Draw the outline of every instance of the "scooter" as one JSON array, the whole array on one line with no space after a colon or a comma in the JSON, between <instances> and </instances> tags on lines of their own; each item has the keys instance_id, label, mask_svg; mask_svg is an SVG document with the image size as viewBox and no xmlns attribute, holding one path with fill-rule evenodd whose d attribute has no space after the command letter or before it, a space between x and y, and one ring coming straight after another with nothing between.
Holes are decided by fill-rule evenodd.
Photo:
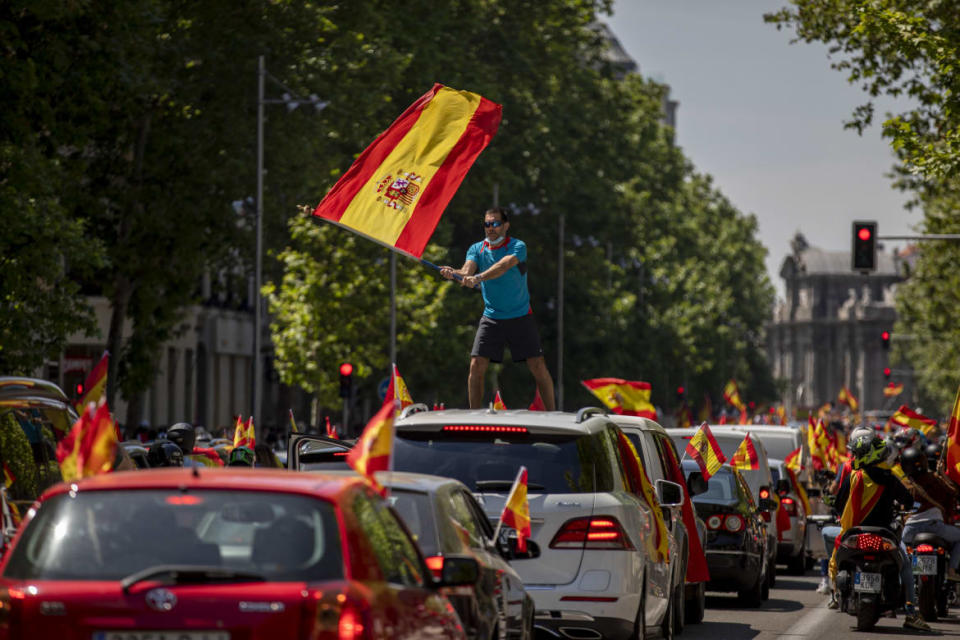
<instances>
[{"instance_id":1,"label":"scooter","mask_svg":"<svg viewBox=\"0 0 960 640\"><path fill-rule=\"evenodd\" d=\"M836 583L841 611L857 617L856 630L870 631L885 612L894 612L904 604L900 580L902 562L898 547L898 538L893 531L880 527L852 527L843 534L837 549L837 570Z\"/></svg>"},{"instance_id":2,"label":"scooter","mask_svg":"<svg viewBox=\"0 0 960 640\"><path fill-rule=\"evenodd\" d=\"M949 556L947 543L941 538L931 533L919 533L907 548L908 555L911 559L916 585L918 608L925 621L936 621L938 617L947 615L950 586L946 580L946 574Z\"/></svg>"}]
</instances>

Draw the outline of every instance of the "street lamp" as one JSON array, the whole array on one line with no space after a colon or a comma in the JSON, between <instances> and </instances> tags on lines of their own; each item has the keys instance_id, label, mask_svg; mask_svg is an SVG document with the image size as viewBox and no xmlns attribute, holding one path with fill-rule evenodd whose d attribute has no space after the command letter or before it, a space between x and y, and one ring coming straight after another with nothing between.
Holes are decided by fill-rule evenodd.
<instances>
[{"instance_id":1,"label":"street lamp","mask_svg":"<svg viewBox=\"0 0 960 640\"><path fill-rule=\"evenodd\" d=\"M262 54L258 59L257 142L257 170L255 230L256 240L254 307L253 364L253 385L252 414L256 429L261 429L262 368L260 348L262 324L261 291L263 242L262 237L263 195L264 105L269 104L285 104L289 113L302 104L312 104L318 112L324 109L328 103L319 99L314 93L307 98L302 98L265 70L265 58ZM265 85L267 77L283 89L282 99L265 99Z\"/></svg>"}]
</instances>

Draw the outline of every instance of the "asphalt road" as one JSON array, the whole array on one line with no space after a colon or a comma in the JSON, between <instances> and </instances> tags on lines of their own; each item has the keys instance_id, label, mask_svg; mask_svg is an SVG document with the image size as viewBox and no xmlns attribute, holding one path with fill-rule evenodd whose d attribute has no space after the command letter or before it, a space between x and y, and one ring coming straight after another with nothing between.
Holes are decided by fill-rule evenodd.
<instances>
[{"instance_id":1,"label":"asphalt road","mask_svg":"<svg viewBox=\"0 0 960 640\"><path fill-rule=\"evenodd\" d=\"M739 605L734 594L708 592L706 614L702 624L687 626L679 637L685 640L758 640L816 638L835 640L864 640L868 638L890 638L945 637L960 638L960 608L951 609L949 617L930 624L937 633L933 635L902 629L904 618L901 613L896 619L882 618L872 632L858 632L853 629L855 617L825 608L829 598L815 592L820 577L809 571L805 577L777 575L776 588L771 590L769 600L756 609L744 608Z\"/></svg>"}]
</instances>

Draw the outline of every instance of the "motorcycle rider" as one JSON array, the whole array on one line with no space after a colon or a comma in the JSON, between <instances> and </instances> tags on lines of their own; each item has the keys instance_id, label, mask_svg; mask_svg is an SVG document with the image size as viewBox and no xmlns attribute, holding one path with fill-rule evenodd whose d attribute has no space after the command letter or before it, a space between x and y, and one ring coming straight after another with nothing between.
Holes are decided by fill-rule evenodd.
<instances>
[{"instance_id":1,"label":"motorcycle rider","mask_svg":"<svg viewBox=\"0 0 960 640\"><path fill-rule=\"evenodd\" d=\"M932 533L952 545L950 555L947 580L960 581L960 574L957 570L960 565L960 529L947 523L951 521L956 511L957 491L945 482L939 474L931 472L925 452L914 446L903 451L901 455L901 466L912 482L909 488L919 506L914 514L910 515L905 524L901 537L905 543L911 543L918 533Z\"/></svg>"},{"instance_id":2,"label":"motorcycle rider","mask_svg":"<svg viewBox=\"0 0 960 640\"><path fill-rule=\"evenodd\" d=\"M891 470L891 454L886 441L874 433L860 433L850 441L849 449L852 455L853 470L843 481L837 494L836 509L841 513L840 524L842 532L857 526L883 527L889 529L895 518L895 502L906 508L912 507L914 500L912 495ZM901 564L900 581L906 595L904 628L926 631L931 630L915 609L916 596L912 567L902 540L898 546ZM831 579L836 580L836 546L830 564Z\"/></svg>"}]
</instances>

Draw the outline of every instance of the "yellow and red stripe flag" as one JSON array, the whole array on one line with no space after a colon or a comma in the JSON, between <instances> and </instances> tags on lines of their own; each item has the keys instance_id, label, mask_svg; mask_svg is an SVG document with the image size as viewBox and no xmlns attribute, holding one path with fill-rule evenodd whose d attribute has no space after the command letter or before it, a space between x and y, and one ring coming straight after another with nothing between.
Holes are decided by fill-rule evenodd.
<instances>
[{"instance_id":1,"label":"yellow and red stripe flag","mask_svg":"<svg viewBox=\"0 0 960 640\"><path fill-rule=\"evenodd\" d=\"M365 477L377 492L385 496L387 489L376 480L375 475L376 471L388 471L391 467L391 460L394 438L394 423L396 408L394 404L385 403L377 413L369 421L357 442L347 455L346 460L350 467Z\"/></svg>"},{"instance_id":2,"label":"yellow and red stripe flag","mask_svg":"<svg viewBox=\"0 0 960 640\"><path fill-rule=\"evenodd\" d=\"M807 439L812 465L815 471L819 471L830 468L829 441L825 432L825 428L821 420L815 420L811 414L808 418Z\"/></svg>"},{"instance_id":3,"label":"yellow and red stripe flag","mask_svg":"<svg viewBox=\"0 0 960 640\"><path fill-rule=\"evenodd\" d=\"M496 410L507 410L506 406L502 399L499 389L496 392L493 407Z\"/></svg>"},{"instance_id":4,"label":"yellow and red stripe flag","mask_svg":"<svg viewBox=\"0 0 960 640\"><path fill-rule=\"evenodd\" d=\"M444 210L477 157L495 135L501 119L501 106L477 94L436 84L412 105L364 151L318 205L312 214L414 257L420 257Z\"/></svg>"},{"instance_id":5,"label":"yellow and red stripe flag","mask_svg":"<svg viewBox=\"0 0 960 640\"><path fill-rule=\"evenodd\" d=\"M329 416L325 416L325 432L327 437L334 439L339 439L336 427L331 425Z\"/></svg>"},{"instance_id":6,"label":"yellow and red stripe flag","mask_svg":"<svg viewBox=\"0 0 960 640\"><path fill-rule=\"evenodd\" d=\"M960 387L958 389L953 408L949 419L945 451L941 458L947 474L955 483L960 483Z\"/></svg>"},{"instance_id":7,"label":"yellow and red stripe flag","mask_svg":"<svg viewBox=\"0 0 960 640\"><path fill-rule=\"evenodd\" d=\"M392 371L387 390L385 395L384 404L396 405L396 410L398 414L404 408L413 404L413 400L403 379L400 375L396 363L392 364Z\"/></svg>"},{"instance_id":8,"label":"yellow and red stripe flag","mask_svg":"<svg viewBox=\"0 0 960 640\"><path fill-rule=\"evenodd\" d=\"M628 477L635 478L639 486L632 488L647 505L655 522L656 537L643 536L650 551L656 553L662 561L669 562L668 534L664 520L663 513L656 495L643 467L642 461L632 441L623 432L618 432L618 441L621 458L629 468Z\"/></svg>"},{"instance_id":9,"label":"yellow and red stripe flag","mask_svg":"<svg viewBox=\"0 0 960 640\"><path fill-rule=\"evenodd\" d=\"M16 477L10 469L5 460L2 464L3 474L4 487L8 489L11 487L16 480Z\"/></svg>"},{"instance_id":10,"label":"yellow and red stripe flag","mask_svg":"<svg viewBox=\"0 0 960 640\"><path fill-rule=\"evenodd\" d=\"M699 422L710 422L713 418L713 414L712 401L709 394L704 394L704 402L698 414Z\"/></svg>"},{"instance_id":11,"label":"yellow and red stripe flag","mask_svg":"<svg viewBox=\"0 0 960 640\"><path fill-rule=\"evenodd\" d=\"M742 470L754 470L759 469L759 457L750 433L748 432L730 460L730 465Z\"/></svg>"},{"instance_id":12,"label":"yellow and red stripe flag","mask_svg":"<svg viewBox=\"0 0 960 640\"><path fill-rule=\"evenodd\" d=\"M638 416L656 420L657 416L655 407L650 403L651 386L648 382L638 381L632 381L616 378L597 378L581 381L584 386L616 414Z\"/></svg>"},{"instance_id":13,"label":"yellow and red stripe flag","mask_svg":"<svg viewBox=\"0 0 960 640\"><path fill-rule=\"evenodd\" d=\"M525 552L527 547L526 541L531 537L531 522L529 508L527 470L525 466L521 466L509 494L501 515L501 523L514 529L517 533L517 551Z\"/></svg>"},{"instance_id":14,"label":"yellow and red stripe flag","mask_svg":"<svg viewBox=\"0 0 960 640\"><path fill-rule=\"evenodd\" d=\"M720 468L726 462L726 458L712 433L708 424L704 422L686 446L685 452L698 464L705 480L709 480Z\"/></svg>"},{"instance_id":15,"label":"yellow and red stripe flag","mask_svg":"<svg viewBox=\"0 0 960 640\"><path fill-rule=\"evenodd\" d=\"M98 403L106 392L107 379L109 360L109 351L104 351L101 358L87 376L83 384L83 394L74 406L78 414L82 414L89 403Z\"/></svg>"},{"instance_id":16,"label":"yellow and red stripe flag","mask_svg":"<svg viewBox=\"0 0 960 640\"><path fill-rule=\"evenodd\" d=\"M891 382L883 388L883 393L885 397L895 397L899 395L903 392L904 388L903 382L896 384Z\"/></svg>"},{"instance_id":17,"label":"yellow and red stripe flag","mask_svg":"<svg viewBox=\"0 0 960 640\"><path fill-rule=\"evenodd\" d=\"M843 386L837 396L838 402L845 404L849 407L851 411L856 412L859 406L857 399L847 387Z\"/></svg>"},{"instance_id":18,"label":"yellow and red stripe flag","mask_svg":"<svg viewBox=\"0 0 960 640\"><path fill-rule=\"evenodd\" d=\"M683 488L684 500L682 508L682 518L688 532L697 532L696 517L682 467L676 456L673 446L665 446L663 450L668 463L666 471L668 475L668 479L678 484ZM686 582L692 583L709 581L709 572L705 555L699 535L687 535L688 545L688 560L686 572Z\"/></svg>"},{"instance_id":19,"label":"yellow and red stripe flag","mask_svg":"<svg viewBox=\"0 0 960 640\"><path fill-rule=\"evenodd\" d=\"M863 470L855 470L850 477L850 494L840 519L841 534L836 537L829 565L831 579L835 579L837 572L837 551L844 533L851 527L859 526L879 501L884 491L884 486L874 482Z\"/></svg>"},{"instance_id":20,"label":"yellow and red stripe flag","mask_svg":"<svg viewBox=\"0 0 960 640\"><path fill-rule=\"evenodd\" d=\"M528 410L533 411L545 411L546 409L539 391L538 387L535 392L535 397L532 403L529 405Z\"/></svg>"},{"instance_id":21,"label":"yellow and red stripe flag","mask_svg":"<svg viewBox=\"0 0 960 640\"><path fill-rule=\"evenodd\" d=\"M909 405L901 405L891 417L890 422L903 428L914 428L921 432L926 436L937 429L937 420L929 418L909 408Z\"/></svg>"},{"instance_id":22,"label":"yellow and red stripe flag","mask_svg":"<svg viewBox=\"0 0 960 640\"><path fill-rule=\"evenodd\" d=\"M745 405L740 396L738 386L734 379L730 379L725 386L723 393L724 399L730 404L742 412L746 409Z\"/></svg>"},{"instance_id":23,"label":"yellow and red stripe flag","mask_svg":"<svg viewBox=\"0 0 960 640\"><path fill-rule=\"evenodd\" d=\"M108 472L112 470L118 441L114 422L105 403L101 403L96 409L89 405L82 416L76 421L68 434L57 446L57 458L60 465L63 480L69 482L81 478Z\"/></svg>"},{"instance_id":24,"label":"yellow and red stripe flag","mask_svg":"<svg viewBox=\"0 0 960 640\"><path fill-rule=\"evenodd\" d=\"M296 424L292 408L288 410L289 414L289 418L291 427L291 433L299 433L299 429L297 424Z\"/></svg>"},{"instance_id":25,"label":"yellow and red stripe flag","mask_svg":"<svg viewBox=\"0 0 960 640\"><path fill-rule=\"evenodd\" d=\"M245 426L242 420L242 416L238 415L235 425L235 429L233 443L234 448L241 446L245 446L252 449L255 446L251 439L252 434L253 420L252 415Z\"/></svg>"}]
</instances>

